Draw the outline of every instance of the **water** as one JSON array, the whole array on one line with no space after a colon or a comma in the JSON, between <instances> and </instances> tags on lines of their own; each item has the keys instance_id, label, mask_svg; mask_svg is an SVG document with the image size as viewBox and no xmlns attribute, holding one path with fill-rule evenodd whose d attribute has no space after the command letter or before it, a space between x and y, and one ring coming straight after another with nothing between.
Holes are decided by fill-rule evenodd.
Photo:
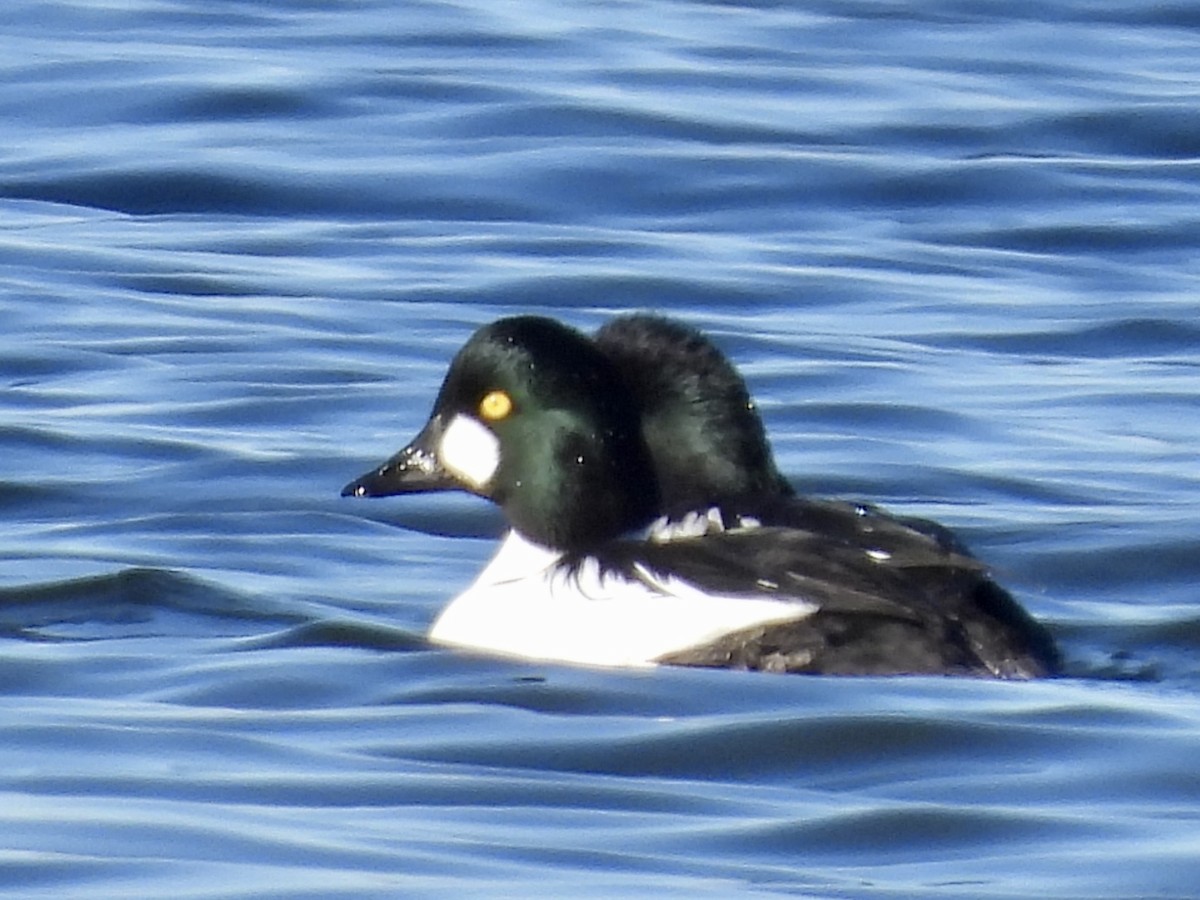
<instances>
[{"instance_id":1,"label":"water","mask_svg":"<svg viewBox=\"0 0 1200 900\"><path fill-rule=\"evenodd\" d=\"M1128 898L1200 896L1200 611L1200 481L1196 472L1200 267L1200 18L1191 6L1131 3L521 3L85 2L8 4L0 41L0 316L0 641L0 895L27 897L507 897ZM470 498L343 501L339 486L401 445L421 426L449 358L476 325L513 312L539 311L591 329L616 311L646 308L677 315L710 331L749 376L785 472L812 493L866 499L953 525L1063 644L1070 676L1029 685L946 679L826 679L699 671L599 671L480 658L428 648L420 637L435 612L488 558L500 519Z\"/></svg>"}]
</instances>

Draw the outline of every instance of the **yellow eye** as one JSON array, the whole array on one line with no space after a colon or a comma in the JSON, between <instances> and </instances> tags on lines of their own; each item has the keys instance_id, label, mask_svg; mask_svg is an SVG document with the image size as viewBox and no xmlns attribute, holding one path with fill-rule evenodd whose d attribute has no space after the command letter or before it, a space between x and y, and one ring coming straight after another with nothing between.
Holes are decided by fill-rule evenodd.
<instances>
[{"instance_id":1,"label":"yellow eye","mask_svg":"<svg viewBox=\"0 0 1200 900\"><path fill-rule=\"evenodd\" d=\"M485 395L478 407L480 416L487 421L500 421L509 415L513 408L513 403L509 394L502 390L494 390Z\"/></svg>"}]
</instances>

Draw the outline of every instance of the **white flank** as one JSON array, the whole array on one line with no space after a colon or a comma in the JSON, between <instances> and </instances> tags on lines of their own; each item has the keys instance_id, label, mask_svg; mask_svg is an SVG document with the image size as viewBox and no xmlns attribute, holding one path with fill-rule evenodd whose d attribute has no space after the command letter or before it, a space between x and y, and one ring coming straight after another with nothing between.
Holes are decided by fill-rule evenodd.
<instances>
[{"instance_id":1,"label":"white flank","mask_svg":"<svg viewBox=\"0 0 1200 900\"><path fill-rule=\"evenodd\" d=\"M476 489L485 487L494 475L500 460L499 440L484 424L469 416L458 414L444 430L438 450L438 457L444 467Z\"/></svg>"},{"instance_id":2,"label":"white flank","mask_svg":"<svg viewBox=\"0 0 1200 900\"><path fill-rule=\"evenodd\" d=\"M428 635L434 642L524 658L606 666L650 666L663 655L710 642L725 634L753 626L804 618L817 608L809 602L748 596L710 595L675 577L656 577L642 571L643 578L630 580L611 574L602 577L594 560L586 560L574 575L559 568L560 553L533 544L516 532L511 532L475 582L440 613Z\"/></svg>"}]
</instances>

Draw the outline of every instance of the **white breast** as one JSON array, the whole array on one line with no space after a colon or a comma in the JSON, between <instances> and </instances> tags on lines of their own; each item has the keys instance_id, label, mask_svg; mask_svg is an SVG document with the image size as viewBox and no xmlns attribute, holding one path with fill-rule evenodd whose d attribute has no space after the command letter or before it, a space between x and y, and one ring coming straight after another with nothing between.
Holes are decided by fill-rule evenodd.
<instances>
[{"instance_id":1,"label":"white breast","mask_svg":"<svg viewBox=\"0 0 1200 900\"><path fill-rule=\"evenodd\" d=\"M512 531L474 583L442 611L428 633L433 642L528 658L604 666L650 666L663 655L710 642L727 633L758 625L804 618L817 608L803 601L706 594L676 577L658 578L645 571L641 579L627 579L610 573L602 576L596 563L589 559L573 574L558 566L562 554L534 544Z\"/></svg>"}]
</instances>

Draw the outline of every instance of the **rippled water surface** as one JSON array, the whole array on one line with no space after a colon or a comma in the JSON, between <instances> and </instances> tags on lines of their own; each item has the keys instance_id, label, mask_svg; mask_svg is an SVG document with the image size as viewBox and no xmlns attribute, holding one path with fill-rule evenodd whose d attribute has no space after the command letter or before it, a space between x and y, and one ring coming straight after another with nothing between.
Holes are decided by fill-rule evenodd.
<instances>
[{"instance_id":1,"label":"rippled water surface","mask_svg":"<svg viewBox=\"0 0 1200 900\"><path fill-rule=\"evenodd\" d=\"M0 895L28 897L438 897L1190 898L1200 896L1200 402L1200 16L1190 4L1098 3L348 3L77 0L9 3L0 30L0 455ZM465 496L343 501L340 486L403 444L422 424L449 358L477 325L514 312L541 312L588 329L628 309L657 309L706 328L745 371L765 415L782 468L806 492L868 500L953 525L1064 646L1068 677L1028 684L945 679L828 679L690 670L604 671L478 658L425 645L430 617L487 560L501 524L495 511Z\"/></svg>"}]
</instances>

